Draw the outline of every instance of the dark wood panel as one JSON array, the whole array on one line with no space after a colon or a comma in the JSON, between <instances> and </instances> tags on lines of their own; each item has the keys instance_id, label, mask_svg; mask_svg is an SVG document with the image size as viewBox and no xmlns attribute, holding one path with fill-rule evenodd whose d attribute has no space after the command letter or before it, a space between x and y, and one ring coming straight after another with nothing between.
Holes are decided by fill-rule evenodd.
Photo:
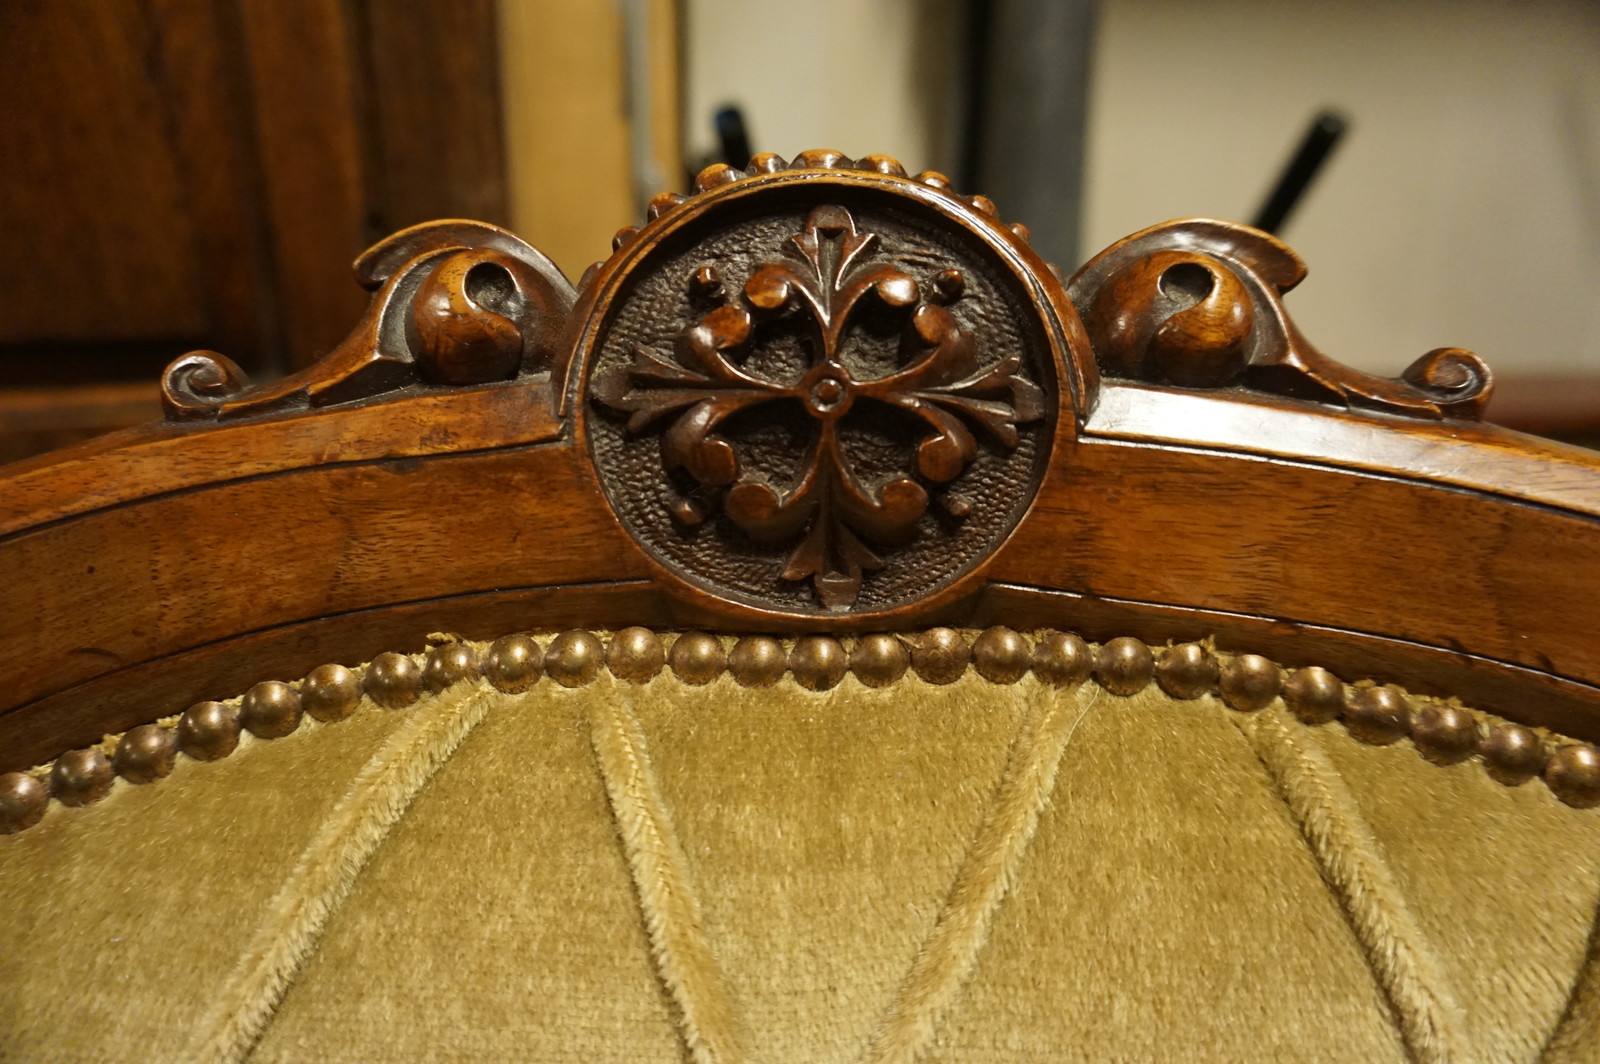
<instances>
[{"instance_id":1,"label":"dark wood panel","mask_svg":"<svg viewBox=\"0 0 1600 1064\"><path fill-rule=\"evenodd\" d=\"M366 299L351 277L350 264L367 245L393 228L443 216L505 219L507 208L494 0L449 5L331 0L238 3L234 0L21 0L0 7L0 142L8 147L0 185L0 241L14 252L0 257L0 383L43 385L150 375L142 352L154 349L161 364L192 348L218 349L258 375L308 364L337 344Z\"/></svg>"},{"instance_id":2,"label":"dark wood panel","mask_svg":"<svg viewBox=\"0 0 1600 1064\"><path fill-rule=\"evenodd\" d=\"M369 0L365 7L370 103L377 140L374 171L378 179L376 223L381 233L438 218L465 217L506 226L509 216L495 0L460 0L446 5L424 0Z\"/></svg>"},{"instance_id":3,"label":"dark wood panel","mask_svg":"<svg viewBox=\"0 0 1600 1064\"><path fill-rule=\"evenodd\" d=\"M1509 373L1501 376L1487 415L1491 421L1519 431L1580 443L1588 447L1600 446L1600 373L1535 374Z\"/></svg>"},{"instance_id":4,"label":"dark wood panel","mask_svg":"<svg viewBox=\"0 0 1600 1064\"><path fill-rule=\"evenodd\" d=\"M147 422L160 415L159 389L152 381L67 387L0 389L0 464L48 450L65 447L99 435Z\"/></svg>"},{"instance_id":5,"label":"dark wood panel","mask_svg":"<svg viewBox=\"0 0 1600 1064\"><path fill-rule=\"evenodd\" d=\"M177 152L162 89L159 27L146 9L133 3L92 0L20 0L0 6L0 143L5 145L0 219L0 344L127 341L155 337L201 337L210 324L203 276L194 252L195 220L185 200L182 160Z\"/></svg>"},{"instance_id":6,"label":"dark wood panel","mask_svg":"<svg viewBox=\"0 0 1600 1064\"><path fill-rule=\"evenodd\" d=\"M292 365L303 365L332 350L361 311L366 298L351 281L349 265L376 232L367 215L370 210L363 138L359 52L347 5L340 0L279 0L273 3L243 3L247 61L253 93L268 224L271 231L280 322Z\"/></svg>"},{"instance_id":7,"label":"dark wood panel","mask_svg":"<svg viewBox=\"0 0 1600 1064\"><path fill-rule=\"evenodd\" d=\"M270 369L283 347L278 318L279 293L272 272L272 239L262 207L261 159L252 116L252 93L245 67L243 28L237 4L188 0L148 0L160 40L160 91L180 169L185 206L192 220L194 254L208 308L208 326L199 346L230 352L243 366Z\"/></svg>"}]
</instances>

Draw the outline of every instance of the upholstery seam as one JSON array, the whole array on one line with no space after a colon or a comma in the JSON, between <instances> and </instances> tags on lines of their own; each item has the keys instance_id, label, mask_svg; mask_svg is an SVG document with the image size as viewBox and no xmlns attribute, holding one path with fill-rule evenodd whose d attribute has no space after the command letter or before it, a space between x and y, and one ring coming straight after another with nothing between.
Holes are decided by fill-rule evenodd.
<instances>
[{"instance_id":1,"label":"upholstery seam","mask_svg":"<svg viewBox=\"0 0 1600 1064\"><path fill-rule=\"evenodd\" d=\"M1271 706L1250 717L1230 715L1264 767L1352 929L1372 975L1389 1002L1409 1057L1416 1064L1453 1064L1462 1059L1461 1008L1448 986L1434 949L1417 922L1361 810L1324 753L1282 720L1283 709Z\"/></svg>"},{"instance_id":2,"label":"upholstery seam","mask_svg":"<svg viewBox=\"0 0 1600 1064\"><path fill-rule=\"evenodd\" d=\"M318 947L329 920L347 898L361 872L424 787L503 696L481 681L444 694L429 711L409 716L358 771L267 904L266 913L197 1027L187 1059L241 1062L249 1060L276 1017L278 1007Z\"/></svg>"},{"instance_id":3,"label":"upholstery seam","mask_svg":"<svg viewBox=\"0 0 1600 1064\"><path fill-rule=\"evenodd\" d=\"M1535 1058L1538 1064L1553 1064L1568 1057L1569 1051L1582 1048L1586 1040L1593 1046L1597 1010L1594 1003L1600 999L1600 953L1600 909L1596 910L1587 940L1585 952L1560 1014Z\"/></svg>"},{"instance_id":4,"label":"upholstery seam","mask_svg":"<svg viewBox=\"0 0 1600 1064\"><path fill-rule=\"evenodd\" d=\"M1012 743L1009 758L988 813L971 844L934 925L918 953L897 996L881 1020L864 1059L865 1064L912 1064L924 1056L959 992L976 967L999 908L1011 892L1045 807L1049 804L1066 750L1079 725L1100 698L1095 687L1087 702L1069 722L1067 693L1047 689L1031 706Z\"/></svg>"},{"instance_id":5,"label":"upholstery seam","mask_svg":"<svg viewBox=\"0 0 1600 1064\"><path fill-rule=\"evenodd\" d=\"M689 873L687 857L678 838L650 757L643 730L632 708L631 696L603 698L591 717L591 736L596 758L632 877L657 973L677 1009L680 1034L693 1064L738 1064L744 1059L742 1030L719 966L705 934L700 908Z\"/></svg>"}]
</instances>

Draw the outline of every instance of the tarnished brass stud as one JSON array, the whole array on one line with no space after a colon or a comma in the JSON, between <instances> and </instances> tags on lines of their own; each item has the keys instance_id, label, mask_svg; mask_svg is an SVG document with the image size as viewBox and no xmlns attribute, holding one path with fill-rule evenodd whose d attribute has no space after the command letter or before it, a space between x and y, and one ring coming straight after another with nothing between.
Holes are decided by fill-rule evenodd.
<instances>
[{"instance_id":1,"label":"tarnished brass stud","mask_svg":"<svg viewBox=\"0 0 1600 1064\"><path fill-rule=\"evenodd\" d=\"M1542 773L1546 766L1548 759L1544 744L1536 733L1522 725L1502 724L1491 729L1481 745L1485 768L1490 777L1507 786L1517 786Z\"/></svg>"},{"instance_id":2,"label":"tarnished brass stud","mask_svg":"<svg viewBox=\"0 0 1600 1064\"><path fill-rule=\"evenodd\" d=\"M645 683L657 676L666 665L666 654L661 639L652 631L643 627L633 626L619 630L612 635L606 652L606 665L610 672L619 679L634 683Z\"/></svg>"},{"instance_id":3,"label":"tarnished brass stud","mask_svg":"<svg viewBox=\"0 0 1600 1064\"><path fill-rule=\"evenodd\" d=\"M996 626L985 630L977 636L972 645L972 663L978 673L993 683L1008 684L1017 682L1030 668L1033 650L1024 636L1007 627Z\"/></svg>"},{"instance_id":4,"label":"tarnished brass stud","mask_svg":"<svg viewBox=\"0 0 1600 1064\"><path fill-rule=\"evenodd\" d=\"M1091 675L1095 660L1095 653L1087 643L1076 635L1054 631L1040 634L1034 648L1032 663L1035 676L1042 681L1057 686L1073 686L1081 683Z\"/></svg>"},{"instance_id":5,"label":"tarnished brass stud","mask_svg":"<svg viewBox=\"0 0 1600 1064\"><path fill-rule=\"evenodd\" d=\"M953 629L940 627L927 630L912 646L910 652L911 666L922 680L934 684L950 684L963 674L970 660L970 648L961 634Z\"/></svg>"},{"instance_id":6,"label":"tarnished brass stud","mask_svg":"<svg viewBox=\"0 0 1600 1064\"><path fill-rule=\"evenodd\" d=\"M1242 654L1233 658L1221 671L1218 682L1220 694L1226 704L1235 709L1246 712L1256 711L1271 703L1278 695L1282 684L1282 675L1277 665L1265 657L1254 654Z\"/></svg>"},{"instance_id":7,"label":"tarnished brass stud","mask_svg":"<svg viewBox=\"0 0 1600 1064\"><path fill-rule=\"evenodd\" d=\"M1388 686L1374 686L1355 691L1348 701L1344 716L1344 723L1349 734L1359 741L1372 745L1389 745L1408 735L1410 728L1410 707L1404 694L1396 688Z\"/></svg>"},{"instance_id":8,"label":"tarnished brass stud","mask_svg":"<svg viewBox=\"0 0 1600 1064\"><path fill-rule=\"evenodd\" d=\"M497 690L507 693L520 693L532 686L540 676L544 660L544 651L530 635L519 633L501 637L492 643L485 654L482 667L484 675Z\"/></svg>"},{"instance_id":9,"label":"tarnished brass stud","mask_svg":"<svg viewBox=\"0 0 1600 1064\"><path fill-rule=\"evenodd\" d=\"M1478 724L1472 715L1455 706L1427 704L1414 715L1411 732L1413 742L1419 753L1427 760L1439 765L1451 765L1466 760L1477 750L1479 739Z\"/></svg>"},{"instance_id":10,"label":"tarnished brass stud","mask_svg":"<svg viewBox=\"0 0 1600 1064\"><path fill-rule=\"evenodd\" d=\"M167 776L173 768L176 754L176 737L172 730L153 724L146 724L134 728L125 733L119 741L113 756L112 763L116 774L133 784L145 784Z\"/></svg>"},{"instance_id":11,"label":"tarnished brass stud","mask_svg":"<svg viewBox=\"0 0 1600 1064\"><path fill-rule=\"evenodd\" d=\"M421 670L410 656L394 652L386 652L376 656L367 667L363 680L363 689L374 702L386 708L395 709L410 705L419 697L421 685Z\"/></svg>"},{"instance_id":12,"label":"tarnished brass stud","mask_svg":"<svg viewBox=\"0 0 1600 1064\"><path fill-rule=\"evenodd\" d=\"M57 759L50 772L50 790L53 797L67 806L83 806L100 800L110 791L114 778L113 766L99 749L87 748L67 752Z\"/></svg>"},{"instance_id":13,"label":"tarnished brass stud","mask_svg":"<svg viewBox=\"0 0 1600 1064\"><path fill-rule=\"evenodd\" d=\"M790 669L796 682L810 690L826 690L838 685L848 668L849 660L843 647L838 640L827 636L814 635L803 637L797 641L790 655Z\"/></svg>"},{"instance_id":14,"label":"tarnished brass stud","mask_svg":"<svg viewBox=\"0 0 1600 1064\"><path fill-rule=\"evenodd\" d=\"M1326 669L1316 666L1297 669L1283 688L1283 697L1288 707L1297 718L1306 724L1317 725L1332 721L1341 715L1345 708L1345 691L1342 681Z\"/></svg>"},{"instance_id":15,"label":"tarnished brass stud","mask_svg":"<svg viewBox=\"0 0 1600 1064\"><path fill-rule=\"evenodd\" d=\"M242 726L256 736L263 739L276 739L292 733L298 726L302 717L302 705L299 693L281 681L264 681L251 687L241 701L239 717Z\"/></svg>"},{"instance_id":16,"label":"tarnished brass stud","mask_svg":"<svg viewBox=\"0 0 1600 1064\"><path fill-rule=\"evenodd\" d=\"M851 671L862 684L871 687L882 687L896 682L903 676L910 664L910 653L903 641L897 636L881 633L873 633L860 638L851 653L849 663Z\"/></svg>"},{"instance_id":17,"label":"tarnished brass stud","mask_svg":"<svg viewBox=\"0 0 1600 1064\"><path fill-rule=\"evenodd\" d=\"M548 676L564 687L575 687L588 684L595 679L604 656L604 649L596 636L586 630L570 630L557 635L545 649L544 668Z\"/></svg>"},{"instance_id":18,"label":"tarnished brass stud","mask_svg":"<svg viewBox=\"0 0 1600 1064\"><path fill-rule=\"evenodd\" d=\"M1156 681L1163 691L1174 698L1187 700L1196 698L1215 689L1219 678L1219 668L1213 655L1202 645L1195 643L1183 643L1163 649L1155 668Z\"/></svg>"},{"instance_id":19,"label":"tarnished brass stud","mask_svg":"<svg viewBox=\"0 0 1600 1064\"><path fill-rule=\"evenodd\" d=\"M423 666L423 684L429 691L437 693L462 680L478 678L479 665L476 651L469 645L453 641L436 647L429 654Z\"/></svg>"},{"instance_id":20,"label":"tarnished brass stud","mask_svg":"<svg viewBox=\"0 0 1600 1064\"><path fill-rule=\"evenodd\" d=\"M774 638L763 636L752 636L739 639L729 654L727 667L737 683L745 687L765 687L776 683L788 667L788 656L780 642Z\"/></svg>"},{"instance_id":21,"label":"tarnished brass stud","mask_svg":"<svg viewBox=\"0 0 1600 1064\"><path fill-rule=\"evenodd\" d=\"M32 826L41 819L48 803L49 789L43 781L31 775L20 772L0 773L0 835L12 834Z\"/></svg>"},{"instance_id":22,"label":"tarnished brass stud","mask_svg":"<svg viewBox=\"0 0 1600 1064\"><path fill-rule=\"evenodd\" d=\"M1155 667L1154 657L1146 644L1129 637L1118 637L1109 641L1100 648L1094 670L1096 678L1104 688L1114 694L1128 696L1143 690L1152 679Z\"/></svg>"},{"instance_id":23,"label":"tarnished brass stud","mask_svg":"<svg viewBox=\"0 0 1600 1064\"><path fill-rule=\"evenodd\" d=\"M352 670L338 664L324 664L313 669L303 680L300 691L302 706L313 718L323 722L334 722L347 718L359 703L361 692L361 682Z\"/></svg>"},{"instance_id":24,"label":"tarnished brass stud","mask_svg":"<svg viewBox=\"0 0 1600 1064\"><path fill-rule=\"evenodd\" d=\"M714 636L701 632L690 632L679 636L672 644L668 656L673 671L682 682L696 686L707 684L720 675L726 666L726 655L721 642Z\"/></svg>"},{"instance_id":25,"label":"tarnished brass stud","mask_svg":"<svg viewBox=\"0 0 1600 1064\"><path fill-rule=\"evenodd\" d=\"M1578 808L1590 808L1600 804L1600 755L1592 746L1584 744L1562 746L1554 752L1544 772L1544 778L1551 791L1565 804Z\"/></svg>"},{"instance_id":26,"label":"tarnished brass stud","mask_svg":"<svg viewBox=\"0 0 1600 1064\"><path fill-rule=\"evenodd\" d=\"M241 728L236 708L214 701L203 701L191 706L180 719L177 731L178 748L188 756L199 761L213 761L227 756L238 746Z\"/></svg>"}]
</instances>

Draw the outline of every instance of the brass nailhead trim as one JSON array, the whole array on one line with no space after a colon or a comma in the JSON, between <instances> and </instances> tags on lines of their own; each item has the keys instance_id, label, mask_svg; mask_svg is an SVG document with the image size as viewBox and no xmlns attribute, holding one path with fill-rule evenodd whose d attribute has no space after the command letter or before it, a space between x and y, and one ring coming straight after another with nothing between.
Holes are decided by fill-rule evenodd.
<instances>
[{"instance_id":1,"label":"brass nailhead trim","mask_svg":"<svg viewBox=\"0 0 1600 1064\"><path fill-rule=\"evenodd\" d=\"M877 633L847 641L824 635L803 636L789 644L770 636L727 638L694 632L670 637L639 627L620 629L606 643L592 632L572 629L540 642L526 632L502 637L484 649L448 640L423 655L381 654L363 668L320 665L297 684L261 681L233 703L201 701L181 714L61 755L56 761L26 772L0 773L0 834L16 833L40 821L51 798L66 806L90 805L109 793L117 776L135 785L156 782L171 772L177 752L196 761L220 760L236 750L243 729L264 740L296 732L306 714L328 725L349 717L363 693L382 708L399 709L414 703L425 690L436 691L481 676L502 693L524 692L543 678L566 687L585 686L606 670L623 682L644 683L669 670L683 683L704 686L725 673L743 687L771 686L787 672L803 688L825 692L852 675L865 686L883 688L912 671L924 682L948 685L971 669L994 684L1014 684L1030 673L1043 683L1067 688L1092 678L1111 693L1130 697L1154 683L1175 699L1215 696L1240 713L1260 710L1278 697L1300 721L1313 726L1341 720L1349 734L1366 744L1387 745L1409 736L1420 756L1438 765L1453 765L1477 756L1492 779L1516 787L1538 776L1558 799L1579 809L1600 806L1600 749L1519 725L1485 718L1463 707L1367 682L1348 684L1316 665L1288 671L1258 654L1219 655L1199 642L1156 648L1123 636L1096 647L1074 635L1049 630L1028 636L1005 627L988 628L972 638L951 628L935 628L913 637Z\"/></svg>"}]
</instances>

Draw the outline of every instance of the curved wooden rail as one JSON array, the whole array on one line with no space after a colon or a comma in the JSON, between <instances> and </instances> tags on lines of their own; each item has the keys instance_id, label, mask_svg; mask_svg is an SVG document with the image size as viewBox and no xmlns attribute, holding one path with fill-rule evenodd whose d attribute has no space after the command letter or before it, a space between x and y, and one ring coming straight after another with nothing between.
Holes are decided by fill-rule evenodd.
<instances>
[{"instance_id":1,"label":"curved wooden rail","mask_svg":"<svg viewBox=\"0 0 1600 1064\"><path fill-rule=\"evenodd\" d=\"M421 645L431 631L485 639L511 630L642 624L732 631L887 630L939 624L1065 628L1096 638L1215 639L1219 646L1449 695L1516 720L1600 741L1600 461L1590 454L1476 423L1489 380L1474 356L1437 356L1407 379L1385 382L1345 372L1299 338L1277 300L1299 275L1272 238L1212 222L1156 228L1108 251L1065 287L981 198L957 197L937 174L908 178L879 157L856 163L826 153L702 176L701 199L660 198L649 223L575 293L576 311L553 324L573 300L510 234L453 224L379 245L376 308L326 368L343 380L383 364L353 398L307 380L207 394L182 370L174 419L0 469L0 770L17 768L266 678L297 676L317 664ZM1035 375L1059 381L1037 445L1048 458L1016 523L967 568L928 572L930 593L880 610L776 606L684 577L617 517L616 486L601 482L583 420L597 415L570 355L624 315L632 271L720 237L763 201L766 180L776 203L821 196L877 210L898 195L913 229L952 220L976 257L963 268L1030 302L1042 320ZM904 299L935 297L914 269ZM724 276L741 279L744 260L725 250ZM1244 304L1191 310L1221 291ZM1187 370L1150 368L1197 351ZM495 362L492 382L474 370L474 357ZM884 328L899 327L890 286Z\"/></svg>"}]
</instances>

